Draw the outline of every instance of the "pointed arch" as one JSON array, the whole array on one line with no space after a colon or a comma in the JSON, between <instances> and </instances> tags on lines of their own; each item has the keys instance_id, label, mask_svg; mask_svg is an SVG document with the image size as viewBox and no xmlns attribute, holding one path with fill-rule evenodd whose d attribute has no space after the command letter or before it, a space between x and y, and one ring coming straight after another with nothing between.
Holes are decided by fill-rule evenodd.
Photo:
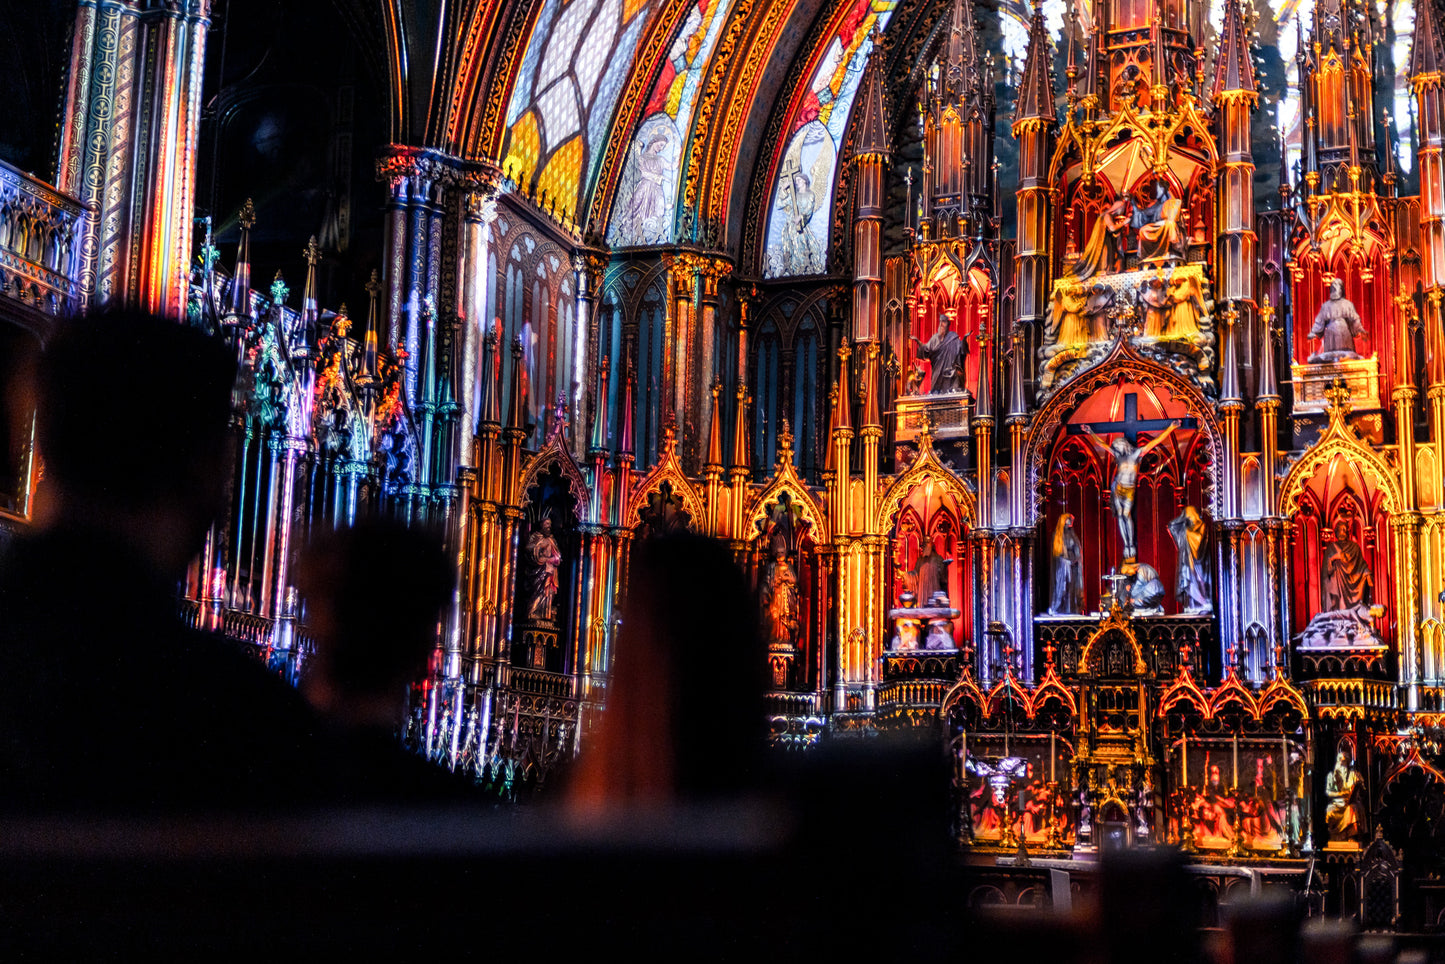
<instances>
[{"instance_id":1,"label":"pointed arch","mask_svg":"<svg viewBox=\"0 0 1445 964\"><path fill-rule=\"evenodd\" d=\"M527 462L517 490L519 502L525 500L529 489L536 485L542 473L555 464L566 481L574 500L574 510L578 521L585 521L586 508L591 504L590 488L565 442L566 432L553 432L543 445Z\"/></svg>"},{"instance_id":2,"label":"pointed arch","mask_svg":"<svg viewBox=\"0 0 1445 964\"><path fill-rule=\"evenodd\" d=\"M756 535L758 524L768 518L768 506L779 501L780 496L786 492L801 510L803 519L810 524L813 539L819 543L826 542L830 537L829 519L811 489L799 476L791 458L791 444L780 446L773 476L748 508L744 532L749 536Z\"/></svg>"},{"instance_id":3,"label":"pointed arch","mask_svg":"<svg viewBox=\"0 0 1445 964\"><path fill-rule=\"evenodd\" d=\"M941 486L955 499L962 517L961 522L972 528L977 518L977 498L958 476L940 462L931 443L923 445L917 459L904 473L894 479L877 503L877 518L870 521L885 529L889 527L887 523L898 515L911 490L916 486L931 481Z\"/></svg>"},{"instance_id":4,"label":"pointed arch","mask_svg":"<svg viewBox=\"0 0 1445 964\"><path fill-rule=\"evenodd\" d=\"M670 427L664 430L661 456L656 464L633 486L624 510L623 523L630 528L636 526L641 520L640 512L647 503L648 497L660 490L664 482L670 484L673 495L695 523L705 518L702 500L684 474L676 453L676 438Z\"/></svg>"},{"instance_id":5,"label":"pointed arch","mask_svg":"<svg viewBox=\"0 0 1445 964\"><path fill-rule=\"evenodd\" d=\"M1281 488L1279 503L1280 514L1287 517L1293 516L1301 506L1302 499L1310 483L1321 469L1326 469L1339 456L1358 474L1362 465L1368 468L1371 481L1383 498L1385 511L1392 516L1399 514L1405 507L1395 468L1386 457L1372 448L1347 421L1348 403L1331 407L1329 424L1314 444L1305 450L1291 468Z\"/></svg>"}]
</instances>

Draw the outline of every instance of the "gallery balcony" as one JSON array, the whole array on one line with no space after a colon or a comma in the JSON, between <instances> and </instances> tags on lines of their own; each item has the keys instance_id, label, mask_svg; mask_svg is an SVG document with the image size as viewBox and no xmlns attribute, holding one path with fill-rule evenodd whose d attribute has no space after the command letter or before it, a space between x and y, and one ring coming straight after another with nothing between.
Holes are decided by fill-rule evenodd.
<instances>
[{"instance_id":1,"label":"gallery balcony","mask_svg":"<svg viewBox=\"0 0 1445 964\"><path fill-rule=\"evenodd\" d=\"M78 248L88 210L81 202L64 194L48 184L0 160L0 297L46 316L65 315L79 308L82 297Z\"/></svg>"}]
</instances>

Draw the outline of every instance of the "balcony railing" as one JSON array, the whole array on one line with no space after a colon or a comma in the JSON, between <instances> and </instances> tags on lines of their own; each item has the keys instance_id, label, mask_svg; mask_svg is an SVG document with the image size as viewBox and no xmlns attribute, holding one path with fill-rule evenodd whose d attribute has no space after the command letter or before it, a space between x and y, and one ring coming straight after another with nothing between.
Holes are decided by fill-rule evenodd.
<instances>
[{"instance_id":1,"label":"balcony railing","mask_svg":"<svg viewBox=\"0 0 1445 964\"><path fill-rule=\"evenodd\" d=\"M36 178L0 160L0 297L18 301L46 314L54 315L67 313L79 307L82 293L79 284L79 250L87 209L84 205Z\"/></svg>"}]
</instances>

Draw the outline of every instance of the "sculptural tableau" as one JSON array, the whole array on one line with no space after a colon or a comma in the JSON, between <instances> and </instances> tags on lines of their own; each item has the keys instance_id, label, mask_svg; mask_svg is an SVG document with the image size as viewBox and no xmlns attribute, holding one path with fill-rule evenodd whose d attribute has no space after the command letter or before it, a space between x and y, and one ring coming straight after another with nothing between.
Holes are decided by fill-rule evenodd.
<instances>
[{"instance_id":1,"label":"sculptural tableau","mask_svg":"<svg viewBox=\"0 0 1445 964\"><path fill-rule=\"evenodd\" d=\"M1364 831L1364 818L1362 801L1363 783L1359 773L1352 766L1349 753L1343 749L1338 752L1335 766L1326 779L1325 793L1327 798L1325 822L1331 846L1343 845L1347 846L1358 841Z\"/></svg>"},{"instance_id":2,"label":"sculptural tableau","mask_svg":"<svg viewBox=\"0 0 1445 964\"><path fill-rule=\"evenodd\" d=\"M929 361L931 366L929 394L939 394L962 391L964 377L963 360L967 350L966 341L950 329L950 323L946 316L940 316L936 333L926 342L921 342L916 336L912 336L918 358Z\"/></svg>"},{"instance_id":3,"label":"sculptural tableau","mask_svg":"<svg viewBox=\"0 0 1445 964\"><path fill-rule=\"evenodd\" d=\"M769 564L763 580L762 603L767 642L770 647L792 647L796 642L799 625L799 602L796 572L788 561L786 549L782 546L775 546L773 561Z\"/></svg>"},{"instance_id":4,"label":"sculptural tableau","mask_svg":"<svg viewBox=\"0 0 1445 964\"><path fill-rule=\"evenodd\" d=\"M558 590L558 567L563 560L557 543L552 534L552 525L550 517L544 517L539 526L528 538L526 549L527 556L533 567L530 589L530 601L527 611L529 619L552 620L555 613L555 597Z\"/></svg>"},{"instance_id":5,"label":"sculptural tableau","mask_svg":"<svg viewBox=\"0 0 1445 964\"><path fill-rule=\"evenodd\" d=\"M1336 277L1330 282L1327 299L1320 307L1307 338L1321 340L1320 350L1309 356L1309 363L1325 363L1361 358L1355 350L1354 339L1366 333L1354 304L1343 295L1343 282Z\"/></svg>"},{"instance_id":6,"label":"sculptural tableau","mask_svg":"<svg viewBox=\"0 0 1445 964\"><path fill-rule=\"evenodd\" d=\"M1074 529L1074 515L1065 512L1059 519L1056 525L1052 543L1053 591L1049 610L1050 614L1079 614L1083 609L1083 582L1082 549Z\"/></svg>"},{"instance_id":7,"label":"sculptural tableau","mask_svg":"<svg viewBox=\"0 0 1445 964\"><path fill-rule=\"evenodd\" d=\"M1373 574L1361 548L1350 536L1350 523L1344 518L1336 520L1332 527L1333 541L1326 544L1323 550L1320 595L1320 611L1313 616L1301 634L1302 646L1306 648L1334 648L1385 645L1374 629L1371 608L1373 585Z\"/></svg>"},{"instance_id":8,"label":"sculptural tableau","mask_svg":"<svg viewBox=\"0 0 1445 964\"><path fill-rule=\"evenodd\" d=\"M1139 466L1145 454L1165 441L1182 423L1176 419L1161 433L1141 446L1132 445L1123 435L1108 444L1088 425L1082 427L1087 437L1106 454L1112 454L1116 462L1115 474L1110 484L1111 502L1123 544L1123 557L1126 562L1137 557L1136 533L1133 511Z\"/></svg>"},{"instance_id":9,"label":"sculptural tableau","mask_svg":"<svg viewBox=\"0 0 1445 964\"><path fill-rule=\"evenodd\" d=\"M1148 564L1140 563L1133 567L1126 565L1124 571L1125 575L1133 575L1127 590L1128 603L1136 615L1148 615L1160 613L1165 594L1165 588L1157 570ZM1131 567L1134 571L1130 573Z\"/></svg>"},{"instance_id":10,"label":"sculptural tableau","mask_svg":"<svg viewBox=\"0 0 1445 964\"><path fill-rule=\"evenodd\" d=\"M1204 553L1208 527L1200 513L1191 506L1186 506L1182 513L1167 525L1177 550L1177 574L1176 597L1186 613L1197 614L1212 612L1212 602L1209 572Z\"/></svg>"}]
</instances>

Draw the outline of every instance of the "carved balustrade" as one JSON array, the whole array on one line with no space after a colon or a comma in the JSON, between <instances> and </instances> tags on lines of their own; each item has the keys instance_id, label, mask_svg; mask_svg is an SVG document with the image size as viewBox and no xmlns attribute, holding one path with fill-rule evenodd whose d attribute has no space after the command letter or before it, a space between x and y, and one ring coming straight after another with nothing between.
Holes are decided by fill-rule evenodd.
<instances>
[{"instance_id":1,"label":"carved balustrade","mask_svg":"<svg viewBox=\"0 0 1445 964\"><path fill-rule=\"evenodd\" d=\"M83 204L19 169L0 161L0 297L20 302L38 311L52 315L69 313L79 308L82 296L78 282L78 255L87 209Z\"/></svg>"}]
</instances>

